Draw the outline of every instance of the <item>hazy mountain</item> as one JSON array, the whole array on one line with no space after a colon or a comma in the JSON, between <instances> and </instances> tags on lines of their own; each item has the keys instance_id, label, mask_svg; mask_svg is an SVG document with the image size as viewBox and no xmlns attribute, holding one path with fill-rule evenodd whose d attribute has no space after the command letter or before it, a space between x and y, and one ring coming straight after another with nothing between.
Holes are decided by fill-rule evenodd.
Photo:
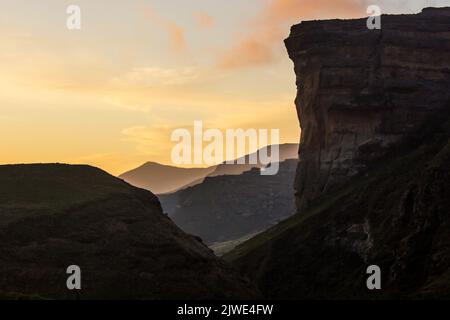
<instances>
[{"instance_id":1,"label":"hazy mountain","mask_svg":"<svg viewBox=\"0 0 450 320\"><path fill-rule=\"evenodd\" d=\"M93 167L60 165L13 165L0 167L0 297L12 298L16 297L60 299L64 298L99 299L200 299L256 297L255 291L247 281L235 274L196 238L185 234L162 212L158 199L148 191L136 188ZM79 265L82 271L82 291L69 291L66 286L66 268L71 265Z\"/></svg>"},{"instance_id":2,"label":"hazy mountain","mask_svg":"<svg viewBox=\"0 0 450 320\"><path fill-rule=\"evenodd\" d=\"M122 174L118 177L135 186L148 190L156 194L162 194L175 192L181 189L201 183L206 176L231 175L238 175L255 167L263 167L261 163L254 164L223 164L206 168L182 168L160 164L152 162L149 162L137 168ZM279 157L281 162L287 159L293 159L298 157L298 144L283 144L279 146ZM250 155L243 157L247 163Z\"/></svg>"},{"instance_id":3,"label":"hazy mountain","mask_svg":"<svg viewBox=\"0 0 450 320\"><path fill-rule=\"evenodd\" d=\"M203 168L182 168L164 165L152 162L149 162L137 168L122 174L118 177L135 186L148 190L156 194L162 194L177 191L178 189L195 181L202 181L203 178L215 170L215 167Z\"/></svg>"},{"instance_id":4,"label":"hazy mountain","mask_svg":"<svg viewBox=\"0 0 450 320\"><path fill-rule=\"evenodd\" d=\"M211 177L213 176L228 175L239 175L246 171L248 171L253 168L261 168L265 166L260 160L258 155L261 151L264 154L271 154L271 146L260 149L254 153L245 156L235 160L235 164L221 164L217 166L213 172L207 175ZM278 145L279 149L279 158L277 162L282 162L288 159L297 159L299 146L298 144L282 144ZM258 160L256 164L250 164L250 161L253 157ZM238 164L239 161L246 163L244 164Z\"/></svg>"},{"instance_id":5,"label":"hazy mountain","mask_svg":"<svg viewBox=\"0 0 450 320\"><path fill-rule=\"evenodd\" d=\"M220 242L232 240L251 234L262 231L286 218L295 212L293 185L297 163L296 159L281 162L278 174L271 176L264 176L260 174L260 170L256 168L239 175L231 175L208 177L200 184L169 195L161 195L160 199L165 212L169 213L174 222L185 231L198 236L208 243Z\"/></svg>"}]
</instances>

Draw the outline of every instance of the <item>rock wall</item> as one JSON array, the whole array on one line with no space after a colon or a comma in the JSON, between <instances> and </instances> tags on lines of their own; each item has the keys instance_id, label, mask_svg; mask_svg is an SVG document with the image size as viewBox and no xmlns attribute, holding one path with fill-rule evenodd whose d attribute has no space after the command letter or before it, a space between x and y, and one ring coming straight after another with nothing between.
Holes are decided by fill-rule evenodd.
<instances>
[{"instance_id":1,"label":"rock wall","mask_svg":"<svg viewBox=\"0 0 450 320\"><path fill-rule=\"evenodd\" d=\"M382 15L382 30L368 30L365 19L347 20L309 21L293 26L289 37L285 42L290 57L294 63L298 89L296 104L302 130L297 175L295 183L297 206L300 211L305 208L318 196L362 172L386 152L387 148L404 137L415 132L428 116L437 112L450 112L443 109L450 100L450 8L429 8L416 15Z\"/></svg>"}]
</instances>

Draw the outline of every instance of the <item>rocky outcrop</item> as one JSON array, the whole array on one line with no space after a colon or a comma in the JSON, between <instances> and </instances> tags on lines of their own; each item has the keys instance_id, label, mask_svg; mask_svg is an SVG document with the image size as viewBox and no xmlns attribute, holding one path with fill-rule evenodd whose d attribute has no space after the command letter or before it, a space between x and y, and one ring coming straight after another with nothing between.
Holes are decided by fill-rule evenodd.
<instances>
[{"instance_id":1,"label":"rocky outcrop","mask_svg":"<svg viewBox=\"0 0 450 320\"><path fill-rule=\"evenodd\" d=\"M450 112L430 121L420 130L420 134L400 143L372 168L368 169L367 174L354 177L344 186L321 196L309 208L261 234L238 246L224 257L253 279L266 298L278 299L450 299ZM369 290L366 284L368 278L367 268L372 265L379 266L381 271L381 290Z\"/></svg>"},{"instance_id":2,"label":"rocky outcrop","mask_svg":"<svg viewBox=\"0 0 450 320\"><path fill-rule=\"evenodd\" d=\"M350 178L364 171L386 153L390 146L415 131L431 113L450 112L444 109L450 100L450 8L430 8L417 15L384 15L381 20L382 30L369 30L366 25L366 19L350 20L308 21L292 27L290 37L285 41L290 57L294 61L298 91L296 104L302 130L300 152L296 183L297 207L301 210L309 206L314 199Z\"/></svg>"}]
</instances>

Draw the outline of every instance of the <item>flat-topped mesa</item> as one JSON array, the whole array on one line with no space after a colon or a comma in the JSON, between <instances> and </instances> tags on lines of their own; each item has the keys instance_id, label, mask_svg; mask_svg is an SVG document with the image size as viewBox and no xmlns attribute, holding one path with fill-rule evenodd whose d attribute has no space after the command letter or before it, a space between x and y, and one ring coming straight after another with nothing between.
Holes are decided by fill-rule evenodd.
<instances>
[{"instance_id":1,"label":"flat-topped mesa","mask_svg":"<svg viewBox=\"0 0 450 320\"><path fill-rule=\"evenodd\" d=\"M297 92L296 105L301 126L300 162L297 171L296 187L297 207L301 211L314 199L333 187L364 171L393 144L406 135L415 131L431 113L449 112L450 92L450 8L429 8L416 15L383 15L381 19L381 30L368 30L367 19L345 20L309 21L293 26L289 37L285 42L290 57L294 62L297 79Z\"/></svg>"}]
</instances>

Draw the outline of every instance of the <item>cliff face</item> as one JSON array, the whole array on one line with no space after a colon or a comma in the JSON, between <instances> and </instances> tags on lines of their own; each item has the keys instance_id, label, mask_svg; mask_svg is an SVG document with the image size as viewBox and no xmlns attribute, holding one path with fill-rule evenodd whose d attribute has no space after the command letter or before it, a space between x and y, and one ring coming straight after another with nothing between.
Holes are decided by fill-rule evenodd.
<instances>
[{"instance_id":1,"label":"cliff face","mask_svg":"<svg viewBox=\"0 0 450 320\"><path fill-rule=\"evenodd\" d=\"M305 209L320 195L365 170L385 153L389 146L416 131L428 116L445 107L450 100L450 8L436 9L429 8L417 15L394 15L382 16L382 30L369 30L366 26L366 19L348 20L312 21L293 26L289 38L285 41L289 55L294 62L298 90L296 104L302 130L299 163L295 185L298 210Z\"/></svg>"},{"instance_id":2,"label":"cliff face","mask_svg":"<svg viewBox=\"0 0 450 320\"><path fill-rule=\"evenodd\" d=\"M309 22L293 27L291 36L286 42L298 76L298 92L297 105L303 131L300 149L300 163L297 172L297 198L301 212L238 246L224 257L255 281L265 297L279 299L408 299L429 298L450 299L450 76L450 9L426 10L420 15L382 17L382 31L365 30L365 20ZM367 290L367 268L376 264L381 270L382 290Z\"/></svg>"},{"instance_id":3,"label":"cliff face","mask_svg":"<svg viewBox=\"0 0 450 320\"><path fill-rule=\"evenodd\" d=\"M450 115L447 111L440 119L436 119L421 131L421 136L410 138L408 143L402 143L392 152L368 171L368 175L353 177L350 183L339 189L319 197L316 204L267 231L238 246L224 257L235 265L234 266L254 280L266 298L281 299L450 299L450 166ZM369 265L378 265L381 270L381 290L369 291L365 283L368 277L366 270Z\"/></svg>"}]
</instances>

